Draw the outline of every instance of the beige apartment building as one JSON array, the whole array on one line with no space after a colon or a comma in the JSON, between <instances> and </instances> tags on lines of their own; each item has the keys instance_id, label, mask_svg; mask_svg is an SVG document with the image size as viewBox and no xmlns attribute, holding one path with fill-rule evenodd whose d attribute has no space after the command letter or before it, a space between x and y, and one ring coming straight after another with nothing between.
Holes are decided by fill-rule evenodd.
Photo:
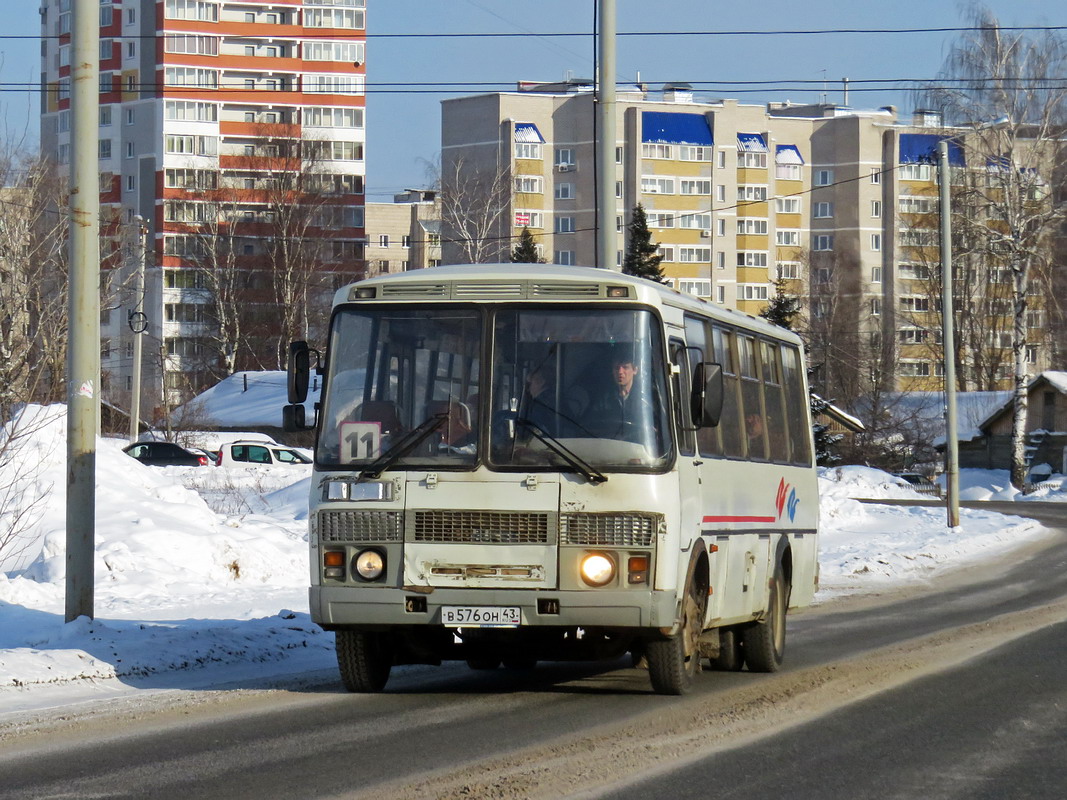
<instances>
[{"instance_id":1,"label":"beige apartment building","mask_svg":"<svg viewBox=\"0 0 1067 800\"><path fill-rule=\"evenodd\" d=\"M441 264L440 213L440 201L435 191L413 189L395 195L392 203L366 202L365 207L367 238L366 249L367 277L433 267Z\"/></svg>"},{"instance_id":2,"label":"beige apartment building","mask_svg":"<svg viewBox=\"0 0 1067 800\"><path fill-rule=\"evenodd\" d=\"M618 87L615 195L617 249L602 259L595 251L594 100L590 81L570 81L552 84L519 83L516 91L449 99L442 102L442 175L453 182L486 183L492 174L508 176L510 192L492 238L500 243L495 256L503 261L525 226L530 228L548 262L617 268L625 248L625 228L636 205L643 205L654 240L659 243L664 275L680 290L747 313L758 313L774 295L776 280L804 299L805 323L810 330L817 381L836 387L877 369L890 370L890 389L939 389L941 384L939 314L930 299L930 246L938 241L928 212L936 211L937 171L930 163L942 134L937 116L920 111L905 125L893 107L864 111L827 104L742 104L735 100L698 101L687 84L671 84L654 91L642 86ZM445 264L462 260L458 248L445 246ZM1035 368L1042 368L1048 357L1035 343Z\"/></svg>"}]
</instances>

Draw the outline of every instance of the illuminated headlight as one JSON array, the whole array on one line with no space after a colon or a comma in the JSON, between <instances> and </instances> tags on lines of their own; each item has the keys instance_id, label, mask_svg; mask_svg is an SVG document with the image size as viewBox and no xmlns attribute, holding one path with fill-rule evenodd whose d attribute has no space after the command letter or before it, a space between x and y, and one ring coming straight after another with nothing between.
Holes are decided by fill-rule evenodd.
<instances>
[{"instance_id":1,"label":"illuminated headlight","mask_svg":"<svg viewBox=\"0 0 1067 800\"><path fill-rule=\"evenodd\" d=\"M582 560L580 566L581 575L584 581L591 586L598 587L606 585L613 580L615 572L615 562L608 556L601 553L593 553L585 556Z\"/></svg>"},{"instance_id":2,"label":"illuminated headlight","mask_svg":"<svg viewBox=\"0 0 1067 800\"><path fill-rule=\"evenodd\" d=\"M348 500L350 495L350 483L347 481L330 480L325 482L324 494L323 496L325 501Z\"/></svg>"},{"instance_id":3,"label":"illuminated headlight","mask_svg":"<svg viewBox=\"0 0 1067 800\"><path fill-rule=\"evenodd\" d=\"M384 572L385 564L383 555L379 552L375 550L364 550L358 554L354 560L353 565L354 571L363 579L369 581L377 580Z\"/></svg>"}]
</instances>

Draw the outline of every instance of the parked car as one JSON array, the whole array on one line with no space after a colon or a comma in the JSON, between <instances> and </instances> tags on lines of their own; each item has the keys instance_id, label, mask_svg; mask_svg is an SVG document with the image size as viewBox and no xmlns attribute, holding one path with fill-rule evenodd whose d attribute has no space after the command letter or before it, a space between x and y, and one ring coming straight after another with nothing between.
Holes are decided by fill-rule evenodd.
<instances>
[{"instance_id":1,"label":"parked car","mask_svg":"<svg viewBox=\"0 0 1067 800\"><path fill-rule=\"evenodd\" d=\"M239 441L227 443L222 445L215 463L219 466L294 465L312 463L311 459L296 449L279 444L259 441Z\"/></svg>"},{"instance_id":2,"label":"parked car","mask_svg":"<svg viewBox=\"0 0 1067 800\"><path fill-rule=\"evenodd\" d=\"M911 488L920 493L940 497L941 492L939 487L923 474L914 472L902 472L893 474L897 477L901 478L911 484Z\"/></svg>"},{"instance_id":3,"label":"parked car","mask_svg":"<svg viewBox=\"0 0 1067 800\"><path fill-rule=\"evenodd\" d=\"M126 446L123 451L143 464L150 466L205 466L209 464L207 457L200 453L191 452L172 442L158 441L139 442Z\"/></svg>"}]
</instances>

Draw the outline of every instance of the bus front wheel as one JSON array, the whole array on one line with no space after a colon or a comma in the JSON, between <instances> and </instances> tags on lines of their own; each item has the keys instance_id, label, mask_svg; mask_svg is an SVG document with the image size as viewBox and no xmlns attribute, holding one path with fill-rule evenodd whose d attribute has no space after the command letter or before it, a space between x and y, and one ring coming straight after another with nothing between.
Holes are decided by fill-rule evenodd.
<instances>
[{"instance_id":1,"label":"bus front wheel","mask_svg":"<svg viewBox=\"0 0 1067 800\"><path fill-rule=\"evenodd\" d=\"M698 641L702 628L707 597L696 580L691 579L684 604L682 625L678 632L667 638L647 642L645 651L653 690L658 694L679 695L687 693L691 688L696 673L700 671L700 657Z\"/></svg>"},{"instance_id":2,"label":"bus front wheel","mask_svg":"<svg viewBox=\"0 0 1067 800\"><path fill-rule=\"evenodd\" d=\"M741 645L745 662L750 670L756 672L775 672L779 670L783 662L785 647L788 589L781 564L776 567L769 586L768 609L764 620L750 624L742 630Z\"/></svg>"},{"instance_id":3,"label":"bus front wheel","mask_svg":"<svg viewBox=\"0 0 1067 800\"><path fill-rule=\"evenodd\" d=\"M359 693L376 693L382 691L389 677L393 660L392 649L386 633L345 630L337 630L335 643L338 665L343 684L348 691Z\"/></svg>"}]
</instances>

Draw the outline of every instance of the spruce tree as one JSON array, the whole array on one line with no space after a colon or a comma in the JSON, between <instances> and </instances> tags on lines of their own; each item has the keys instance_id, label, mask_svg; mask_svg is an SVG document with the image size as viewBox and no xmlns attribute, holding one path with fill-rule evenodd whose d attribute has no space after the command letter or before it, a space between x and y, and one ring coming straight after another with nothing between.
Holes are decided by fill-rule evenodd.
<instances>
[{"instance_id":1,"label":"spruce tree","mask_svg":"<svg viewBox=\"0 0 1067 800\"><path fill-rule=\"evenodd\" d=\"M544 263L544 259L539 256L537 250L534 238L528 227L524 226L519 241L511 252L510 261L514 263Z\"/></svg>"},{"instance_id":2,"label":"spruce tree","mask_svg":"<svg viewBox=\"0 0 1067 800\"><path fill-rule=\"evenodd\" d=\"M801 306L800 298L787 291L783 280L779 278L775 283L775 294L766 307L759 312L759 316L774 324L793 331L793 322L800 312Z\"/></svg>"},{"instance_id":3,"label":"spruce tree","mask_svg":"<svg viewBox=\"0 0 1067 800\"><path fill-rule=\"evenodd\" d=\"M646 215L642 205L638 204L634 209L628 228L627 245L622 266L623 273L652 280L661 283L668 283L660 266L661 257L658 253L658 244L653 241L648 227Z\"/></svg>"}]
</instances>

